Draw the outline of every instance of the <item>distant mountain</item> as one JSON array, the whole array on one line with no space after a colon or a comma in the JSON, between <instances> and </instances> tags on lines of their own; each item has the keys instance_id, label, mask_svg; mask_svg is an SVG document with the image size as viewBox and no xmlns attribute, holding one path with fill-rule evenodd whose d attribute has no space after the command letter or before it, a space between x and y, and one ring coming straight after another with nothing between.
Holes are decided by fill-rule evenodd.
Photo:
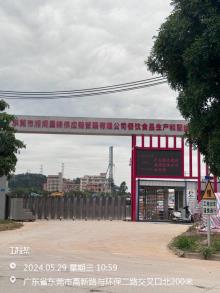
<instances>
[{"instance_id":1,"label":"distant mountain","mask_svg":"<svg viewBox=\"0 0 220 293\"><path fill-rule=\"evenodd\" d=\"M26 174L22 174L14 175L9 181L9 187L11 191L14 191L18 189L23 189L36 192L40 192L43 191L43 184L46 182L47 178L46 176L41 174L25 173Z\"/></svg>"}]
</instances>

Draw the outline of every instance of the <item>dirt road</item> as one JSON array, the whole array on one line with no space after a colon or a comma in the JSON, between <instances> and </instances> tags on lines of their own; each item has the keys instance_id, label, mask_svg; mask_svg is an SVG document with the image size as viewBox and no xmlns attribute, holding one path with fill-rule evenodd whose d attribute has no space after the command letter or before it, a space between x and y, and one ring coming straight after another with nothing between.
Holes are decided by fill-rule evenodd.
<instances>
[{"instance_id":1,"label":"dirt road","mask_svg":"<svg viewBox=\"0 0 220 293\"><path fill-rule=\"evenodd\" d=\"M17 292L106 292L187 292L206 292L215 293L220 292L220 263L213 261L182 259L175 256L167 247L172 238L186 230L188 226L163 223L137 223L117 221L39 221L31 223L25 223L23 228L19 230L0 232L0 293L6 292L10 293ZM31 255L11 255L12 247L30 247ZM52 279L50 285L46 284L41 279ZM9 267L11 263L17 264L15 270ZM78 282L85 283L79 286ZM10 280L11 275L15 277ZM56 284L58 277L60 281ZM71 283L74 279L75 285ZM180 280L184 285L179 284Z\"/></svg>"}]
</instances>

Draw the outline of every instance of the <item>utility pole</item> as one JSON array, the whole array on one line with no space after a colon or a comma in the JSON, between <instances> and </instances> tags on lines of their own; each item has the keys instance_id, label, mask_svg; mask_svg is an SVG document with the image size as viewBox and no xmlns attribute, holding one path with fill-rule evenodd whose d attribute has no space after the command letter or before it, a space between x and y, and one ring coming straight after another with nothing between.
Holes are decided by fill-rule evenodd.
<instances>
[{"instance_id":1,"label":"utility pole","mask_svg":"<svg viewBox=\"0 0 220 293\"><path fill-rule=\"evenodd\" d=\"M63 178L64 176L64 163L62 163L61 166L61 171Z\"/></svg>"},{"instance_id":2,"label":"utility pole","mask_svg":"<svg viewBox=\"0 0 220 293\"><path fill-rule=\"evenodd\" d=\"M110 146L109 149L109 167L108 165L109 173L108 181L109 183L109 188L111 195L112 193L112 191L114 190L112 190L114 182L113 173L113 165L114 167L113 160L113 146Z\"/></svg>"}]
</instances>

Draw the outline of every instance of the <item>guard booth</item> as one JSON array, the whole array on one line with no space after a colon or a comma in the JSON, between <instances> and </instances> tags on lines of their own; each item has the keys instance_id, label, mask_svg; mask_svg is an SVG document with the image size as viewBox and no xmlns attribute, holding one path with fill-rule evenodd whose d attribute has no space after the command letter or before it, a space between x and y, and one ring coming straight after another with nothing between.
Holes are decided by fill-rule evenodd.
<instances>
[{"instance_id":1,"label":"guard booth","mask_svg":"<svg viewBox=\"0 0 220 293\"><path fill-rule=\"evenodd\" d=\"M197 204L197 182L180 180L177 181L173 180L137 180L137 221L167 221L171 220L171 212L172 210L184 212L184 206L189 205L191 210L195 211Z\"/></svg>"},{"instance_id":2,"label":"guard booth","mask_svg":"<svg viewBox=\"0 0 220 293\"><path fill-rule=\"evenodd\" d=\"M205 183L202 182L202 174L201 170L202 160L199 149L194 151L191 144L186 145L183 133L171 135L146 135L138 136L133 134L132 139L131 180L132 206L132 221L168 221L171 217L171 210L180 211L184 214L184 207L188 205L193 214L195 209L198 209L201 200L202 192ZM218 188L217 177L213 178L214 191L217 192ZM207 165L205 166L205 174L209 176L209 170Z\"/></svg>"}]
</instances>

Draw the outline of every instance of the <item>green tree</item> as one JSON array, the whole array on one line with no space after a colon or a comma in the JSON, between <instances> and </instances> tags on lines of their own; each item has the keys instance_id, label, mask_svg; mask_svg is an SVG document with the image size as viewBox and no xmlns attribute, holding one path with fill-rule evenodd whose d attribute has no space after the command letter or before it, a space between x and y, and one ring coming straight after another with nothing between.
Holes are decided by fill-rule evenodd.
<instances>
[{"instance_id":1,"label":"green tree","mask_svg":"<svg viewBox=\"0 0 220 293\"><path fill-rule=\"evenodd\" d=\"M199 148L214 175L220 176L220 0L175 0L170 3L173 5L173 11L160 28L158 35L155 40L151 53L147 61L147 65L151 72L160 74L166 77L172 89L178 91L177 101L180 112L187 121L189 125L189 129L186 134L189 142Z\"/></svg>"},{"instance_id":2,"label":"green tree","mask_svg":"<svg viewBox=\"0 0 220 293\"><path fill-rule=\"evenodd\" d=\"M128 188L125 181L124 181L120 184L118 192L120 196L121 195L125 195Z\"/></svg>"},{"instance_id":3,"label":"green tree","mask_svg":"<svg viewBox=\"0 0 220 293\"><path fill-rule=\"evenodd\" d=\"M76 185L77 184L80 184L80 178L78 176L75 180Z\"/></svg>"},{"instance_id":4,"label":"green tree","mask_svg":"<svg viewBox=\"0 0 220 293\"><path fill-rule=\"evenodd\" d=\"M12 115L8 115L4 110L10 106L5 102L6 101L0 100L0 176L4 176L4 175L8 177L11 173L15 171L15 167L17 162L17 159L16 154L20 151L18 150L25 147L25 146L22 141L19 140L15 138L15 129L11 126L11 122L16 118Z\"/></svg>"},{"instance_id":5,"label":"green tree","mask_svg":"<svg viewBox=\"0 0 220 293\"><path fill-rule=\"evenodd\" d=\"M27 173L25 174L18 174L11 177L9 181L9 187L11 191L14 191L24 189L28 192L30 193L31 192L42 193L43 191L43 186L45 182L46 184L47 178L45 175L39 174Z\"/></svg>"}]
</instances>

